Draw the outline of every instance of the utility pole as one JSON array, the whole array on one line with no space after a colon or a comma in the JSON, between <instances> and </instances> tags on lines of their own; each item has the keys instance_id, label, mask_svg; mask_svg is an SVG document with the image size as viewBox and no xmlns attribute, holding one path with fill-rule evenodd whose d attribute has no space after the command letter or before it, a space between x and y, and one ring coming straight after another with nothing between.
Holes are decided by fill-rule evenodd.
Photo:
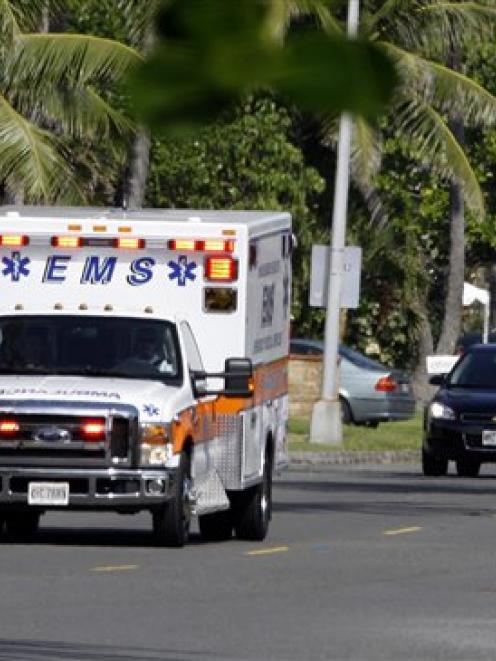
<instances>
[{"instance_id":1,"label":"utility pole","mask_svg":"<svg viewBox=\"0 0 496 661\"><path fill-rule=\"evenodd\" d=\"M330 265L323 362L322 391L320 400L314 405L311 423L310 442L336 444L342 442L342 433L341 412L339 398L338 361L340 301L341 295L348 200L352 120L350 114L343 113L340 120L332 225ZM348 0L347 36L351 39L357 37L359 18L359 0Z\"/></svg>"}]
</instances>

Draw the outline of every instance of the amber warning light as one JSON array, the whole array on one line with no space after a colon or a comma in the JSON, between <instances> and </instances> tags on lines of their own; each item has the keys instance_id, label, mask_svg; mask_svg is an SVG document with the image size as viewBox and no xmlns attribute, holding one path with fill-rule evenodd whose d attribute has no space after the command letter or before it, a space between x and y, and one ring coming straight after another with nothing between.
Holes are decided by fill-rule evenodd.
<instances>
[{"instance_id":1,"label":"amber warning light","mask_svg":"<svg viewBox=\"0 0 496 661\"><path fill-rule=\"evenodd\" d=\"M0 235L0 246L11 247L21 247L27 245L29 242L29 237L22 235Z\"/></svg>"}]
</instances>

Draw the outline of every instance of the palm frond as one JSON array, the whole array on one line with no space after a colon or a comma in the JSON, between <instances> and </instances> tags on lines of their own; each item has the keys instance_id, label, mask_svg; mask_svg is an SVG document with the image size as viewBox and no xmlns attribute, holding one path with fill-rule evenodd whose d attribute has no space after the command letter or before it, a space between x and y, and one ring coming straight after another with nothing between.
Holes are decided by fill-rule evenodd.
<instances>
[{"instance_id":1,"label":"palm frond","mask_svg":"<svg viewBox=\"0 0 496 661\"><path fill-rule=\"evenodd\" d=\"M292 21L305 16L314 16L318 21L326 33L341 36L343 35L343 30L340 24L333 16L326 4L321 0L268 0L268 6L267 15L265 23L265 33L268 39L276 43L282 43Z\"/></svg>"},{"instance_id":2,"label":"palm frond","mask_svg":"<svg viewBox=\"0 0 496 661\"><path fill-rule=\"evenodd\" d=\"M381 151L380 136L367 120L361 117L355 117L353 126L350 167L352 179L365 201L369 212L371 221L377 229L382 229L387 225L388 215L377 190L376 181L381 165Z\"/></svg>"},{"instance_id":3,"label":"palm frond","mask_svg":"<svg viewBox=\"0 0 496 661\"><path fill-rule=\"evenodd\" d=\"M66 162L57 151L57 140L47 132L42 130L18 113L3 96L0 96L0 171L4 180L14 180L23 186L27 196L33 200L52 201L58 198L62 192L68 193L70 188L74 194L76 189L72 172Z\"/></svg>"},{"instance_id":4,"label":"palm frond","mask_svg":"<svg viewBox=\"0 0 496 661\"><path fill-rule=\"evenodd\" d=\"M129 2L129 0L117 0L117 4L116 11L122 16L125 27L125 30L131 44L140 51L145 47L148 33L152 30L157 16L161 7L160 0L148 0L145 2Z\"/></svg>"},{"instance_id":5,"label":"palm frond","mask_svg":"<svg viewBox=\"0 0 496 661\"><path fill-rule=\"evenodd\" d=\"M398 110L394 117L395 124L403 136L403 144L406 153L414 159L428 163L428 168L443 178L450 181L456 180L462 185L465 202L478 218L483 218L485 211L483 195L475 173L468 160L462 148L444 118L430 105L420 100L416 99L404 103Z\"/></svg>"},{"instance_id":6,"label":"palm frond","mask_svg":"<svg viewBox=\"0 0 496 661\"><path fill-rule=\"evenodd\" d=\"M143 61L142 56L134 49L119 42L104 38L87 35L41 33L39 34L22 34L19 38L19 47L14 56L15 61L12 67L13 74L19 82L28 81L35 85L38 83L57 82L65 78L70 81L81 83L97 80L104 81L120 81L129 70Z\"/></svg>"},{"instance_id":7,"label":"palm frond","mask_svg":"<svg viewBox=\"0 0 496 661\"><path fill-rule=\"evenodd\" d=\"M353 122L353 132L351 150L351 159L352 167L355 178L360 180L364 185L371 186L380 169L381 163L381 151L379 137L377 133L367 120L362 117L356 116Z\"/></svg>"},{"instance_id":8,"label":"palm frond","mask_svg":"<svg viewBox=\"0 0 496 661\"><path fill-rule=\"evenodd\" d=\"M10 47L15 38L22 32L21 27L19 24L19 19L22 19L22 14L19 13L19 9L15 4L8 0L0 0L0 33L5 47Z\"/></svg>"},{"instance_id":9,"label":"palm frond","mask_svg":"<svg viewBox=\"0 0 496 661\"><path fill-rule=\"evenodd\" d=\"M428 57L439 59L445 61L455 45L461 45L475 39L486 37L496 25L496 9L480 2L474 1L416 0L387 0L378 12L371 17L364 16L363 24L367 29L369 36L393 43L399 44L407 50L421 53Z\"/></svg>"},{"instance_id":10,"label":"palm frond","mask_svg":"<svg viewBox=\"0 0 496 661\"><path fill-rule=\"evenodd\" d=\"M374 13L365 13L362 17L362 24L365 32L370 34L375 30L377 25L383 20L388 18L392 14L399 9L402 9L404 5L404 0L386 0L378 10Z\"/></svg>"},{"instance_id":11,"label":"palm frond","mask_svg":"<svg viewBox=\"0 0 496 661\"><path fill-rule=\"evenodd\" d=\"M496 97L470 77L443 65L423 58L389 43L381 43L382 46L395 62L400 75L401 87L405 93L422 97L424 101L432 104L439 112L451 114L455 108L460 108L465 125L493 124L496 120Z\"/></svg>"}]
</instances>

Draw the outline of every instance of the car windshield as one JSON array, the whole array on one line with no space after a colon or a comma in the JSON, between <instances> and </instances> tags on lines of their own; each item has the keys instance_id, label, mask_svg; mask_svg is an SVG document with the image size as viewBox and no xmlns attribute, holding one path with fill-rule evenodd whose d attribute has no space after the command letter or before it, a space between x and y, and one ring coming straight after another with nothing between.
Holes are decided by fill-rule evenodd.
<instances>
[{"instance_id":1,"label":"car windshield","mask_svg":"<svg viewBox=\"0 0 496 661\"><path fill-rule=\"evenodd\" d=\"M479 388L496 388L496 351L470 351L456 364L447 381L450 387Z\"/></svg>"},{"instance_id":2,"label":"car windshield","mask_svg":"<svg viewBox=\"0 0 496 661\"><path fill-rule=\"evenodd\" d=\"M4 317L0 319L0 374L22 374L110 376L129 378L154 379L179 382L181 378L181 362L175 325L169 322L156 320L92 316L83 317L59 315L45 316L27 316Z\"/></svg>"}]
</instances>

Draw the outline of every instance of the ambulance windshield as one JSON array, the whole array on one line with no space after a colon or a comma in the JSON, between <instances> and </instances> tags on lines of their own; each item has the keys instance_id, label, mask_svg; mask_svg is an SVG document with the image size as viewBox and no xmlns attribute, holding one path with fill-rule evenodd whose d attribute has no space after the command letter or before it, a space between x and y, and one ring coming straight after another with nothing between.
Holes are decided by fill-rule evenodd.
<instances>
[{"instance_id":1,"label":"ambulance windshield","mask_svg":"<svg viewBox=\"0 0 496 661\"><path fill-rule=\"evenodd\" d=\"M27 316L0 317L0 374L80 375L85 376L111 376L127 378L156 379L178 383L183 379L179 347L175 325L165 321L131 318L56 315L46 316Z\"/></svg>"}]
</instances>

